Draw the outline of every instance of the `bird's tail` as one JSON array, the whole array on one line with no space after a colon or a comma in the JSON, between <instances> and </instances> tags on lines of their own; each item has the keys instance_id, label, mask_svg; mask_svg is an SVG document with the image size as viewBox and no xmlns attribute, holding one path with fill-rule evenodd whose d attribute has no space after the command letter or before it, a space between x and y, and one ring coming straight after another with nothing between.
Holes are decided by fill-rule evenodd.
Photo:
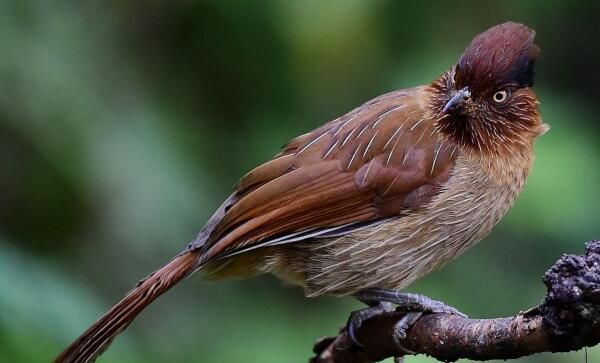
<instances>
[{"instance_id":1,"label":"bird's tail","mask_svg":"<svg viewBox=\"0 0 600 363\"><path fill-rule=\"evenodd\" d=\"M53 363L84 363L93 362L110 344L113 339L128 326L145 307L176 284L194 271L198 258L198 252L191 251L179 255L167 264L144 279L138 285L80 336L55 359Z\"/></svg>"}]
</instances>

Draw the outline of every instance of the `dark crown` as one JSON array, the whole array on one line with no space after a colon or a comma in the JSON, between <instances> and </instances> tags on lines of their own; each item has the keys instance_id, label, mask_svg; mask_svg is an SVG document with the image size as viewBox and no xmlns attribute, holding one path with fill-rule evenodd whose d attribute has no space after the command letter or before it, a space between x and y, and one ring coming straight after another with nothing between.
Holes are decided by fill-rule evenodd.
<instances>
[{"instance_id":1,"label":"dark crown","mask_svg":"<svg viewBox=\"0 0 600 363\"><path fill-rule=\"evenodd\" d=\"M457 63L455 80L458 88L468 86L477 91L493 90L506 85L513 85L519 87L529 87L533 85L534 79L534 63L540 51L539 47L533 43L535 35L534 31L524 25L512 22L507 22L491 28L475 37Z\"/></svg>"}]
</instances>

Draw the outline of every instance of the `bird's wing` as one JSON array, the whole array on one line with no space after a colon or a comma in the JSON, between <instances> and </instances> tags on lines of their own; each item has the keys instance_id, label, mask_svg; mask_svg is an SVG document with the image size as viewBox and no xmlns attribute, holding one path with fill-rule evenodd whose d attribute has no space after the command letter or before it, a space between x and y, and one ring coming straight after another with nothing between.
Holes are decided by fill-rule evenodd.
<instances>
[{"instance_id":1,"label":"bird's wing","mask_svg":"<svg viewBox=\"0 0 600 363\"><path fill-rule=\"evenodd\" d=\"M434 130L433 120L422 107L422 89L412 89L386 94L363 105L343 116L289 142L274 159L254 169L240 180L230 198L215 214L190 248L202 248L204 261L220 256L227 256L258 247L295 241L325 235L343 234L354 227L398 216L423 206L438 192L452 170L457 151L454 146L440 139Z\"/></svg>"}]
</instances>

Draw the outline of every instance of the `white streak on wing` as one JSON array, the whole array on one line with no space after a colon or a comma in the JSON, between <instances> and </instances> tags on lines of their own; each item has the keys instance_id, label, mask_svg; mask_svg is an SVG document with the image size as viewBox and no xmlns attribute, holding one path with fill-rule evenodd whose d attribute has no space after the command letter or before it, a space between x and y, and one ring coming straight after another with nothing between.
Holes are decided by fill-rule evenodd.
<instances>
[{"instance_id":1,"label":"white streak on wing","mask_svg":"<svg viewBox=\"0 0 600 363\"><path fill-rule=\"evenodd\" d=\"M363 158L365 158L372 144L376 137L379 132L379 130L377 130L373 136L371 138L363 154Z\"/></svg>"},{"instance_id":2,"label":"white streak on wing","mask_svg":"<svg viewBox=\"0 0 600 363\"><path fill-rule=\"evenodd\" d=\"M401 165L403 166L405 162L406 161L411 149L406 150L405 148L405 153L403 158L402 163Z\"/></svg>"},{"instance_id":3,"label":"white streak on wing","mask_svg":"<svg viewBox=\"0 0 600 363\"><path fill-rule=\"evenodd\" d=\"M399 142L400 138L399 136L396 140L396 141L393 146L391 151L390 152L386 161L386 166L388 166L394 153L395 149Z\"/></svg>"},{"instance_id":4,"label":"white streak on wing","mask_svg":"<svg viewBox=\"0 0 600 363\"><path fill-rule=\"evenodd\" d=\"M367 169L364 176L363 177L361 184L364 184L366 180L372 164L374 159L373 159L369 162L369 166L368 164Z\"/></svg>"},{"instance_id":5,"label":"white streak on wing","mask_svg":"<svg viewBox=\"0 0 600 363\"><path fill-rule=\"evenodd\" d=\"M397 180L400 174L401 173L396 173L395 177L394 178L390 183L389 185L384 192L383 194L384 198L391 189Z\"/></svg>"},{"instance_id":6,"label":"white streak on wing","mask_svg":"<svg viewBox=\"0 0 600 363\"><path fill-rule=\"evenodd\" d=\"M351 117L347 120L343 122L343 123L336 131L333 135L334 137L338 135L339 132L350 122L357 118L361 113L366 111L373 107L374 106L380 103L381 101L377 102L375 102L359 110ZM361 105L359 108L362 107Z\"/></svg>"},{"instance_id":7,"label":"white streak on wing","mask_svg":"<svg viewBox=\"0 0 600 363\"><path fill-rule=\"evenodd\" d=\"M281 159L288 157L294 156L294 154L285 154L283 155L277 155L274 159L273 157L273 161Z\"/></svg>"},{"instance_id":8,"label":"white streak on wing","mask_svg":"<svg viewBox=\"0 0 600 363\"><path fill-rule=\"evenodd\" d=\"M372 124L371 129L374 129L378 124L380 122L385 118L385 116L399 109L401 109L405 107L405 105L399 105L387 111L380 115L373 125Z\"/></svg>"},{"instance_id":9,"label":"white streak on wing","mask_svg":"<svg viewBox=\"0 0 600 363\"><path fill-rule=\"evenodd\" d=\"M333 135L333 137L337 136L340 131L350 122L357 116L355 115L352 117L351 117L347 120L342 123L342 126L341 124Z\"/></svg>"},{"instance_id":10,"label":"white streak on wing","mask_svg":"<svg viewBox=\"0 0 600 363\"><path fill-rule=\"evenodd\" d=\"M410 129L410 131L412 131L421 123L426 119L422 118L414 124Z\"/></svg>"},{"instance_id":11,"label":"white streak on wing","mask_svg":"<svg viewBox=\"0 0 600 363\"><path fill-rule=\"evenodd\" d=\"M439 153L443 145L443 141L442 144L441 142L435 152L434 158L432 164L430 172L430 175L433 175L433 172L436 164L437 158L438 160Z\"/></svg>"},{"instance_id":12,"label":"white streak on wing","mask_svg":"<svg viewBox=\"0 0 600 363\"><path fill-rule=\"evenodd\" d=\"M337 139L324 155L322 158L323 159L327 158L327 157L334 149L337 144Z\"/></svg>"},{"instance_id":13,"label":"white streak on wing","mask_svg":"<svg viewBox=\"0 0 600 363\"><path fill-rule=\"evenodd\" d=\"M320 135L312 141L306 145L300 150L296 153L296 156L300 155L300 154L323 137L328 134L326 133L324 133Z\"/></svg>"},{"instance_id":14,"label":"white streak on wing","mask_svg":"<svg viewBox=\"0 0 600 363\"><path fill-rule=\"evenodd\" d=\"M389 139L384 146L383 149L384 150L386 149L394 138L394 137L398 135L398 134L401 130L403 126L403 125L404 124L400 125L394 133Z\"/></svg>"},{"instance_id":15,"label":"white streak on wing","mask_svg":"<svg viewBox=\"0 0 600 363\"><path fill-rule=\"evenodd\" d=\"M355 139L361 138L360 137L368 128L368 124L365 124L365 125L360 132L356 135Z\"/></svg>"},{"instance_id":16,"label":"white streak on wing","mask_svg":"<svg viewBox=\"0 0 600 363\"><path fill-rule=\"evenodd\" d=\"M344 147L344 146L350 138L354 132L357 128L357 126L356 125L346 137L343 141L340 146L340 149Z\"/></svg>"},{"instance_id":17,"label":"white streak on wing","mask_svg":"<svg viewBox=\"0 0 600 363\"><path fill-rule=\"evenodd\" d=\"M426 131L426 129L424 128L420 136L416 142L416 144L420 143L424 136Z\"/></svg>"},{"instance_id":18,"label":"white streak on wing","mask_svg":"<svg viewBox=\"0 0 600 363\"><path fill-rule=\"evenodd\" d=\"M349 169L359 150L362 146L362 143L358 145L358 146L354 152L346 168L347 169Z\"/></svg>"}]
</instances>

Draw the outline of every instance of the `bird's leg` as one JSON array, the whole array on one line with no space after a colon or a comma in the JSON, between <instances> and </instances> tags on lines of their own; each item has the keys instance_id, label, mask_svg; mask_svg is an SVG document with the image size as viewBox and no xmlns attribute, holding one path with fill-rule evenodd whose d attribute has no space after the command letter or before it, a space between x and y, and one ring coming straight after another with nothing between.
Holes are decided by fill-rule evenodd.
<instances>
[{"instance_id":1,"label":"bird's leg","mask_svg":"<svg viewBox=\"0 0 600 363\"><path fill-rule=\"evenodd\" d=\"M357 340L355 334L355 330L366 320L376 315L390 311L391 304L396 304L395 310L406 313L396 324L394 338L400 347L400 341L406 338L406 331L425 313L435 313L452 314L465 317L467 316L454 308L440 301L434 300L424 295L400 292L395 290L371 288L359 292L354 295L358 300L370 306L368 308L354 312L351 316L347 327L349 336L356 345L362 346ZM408 349L406 353L411 353Z\"/></svg>"},{"instance_id":2,"label":"bird's leg","mask_svg":"<svg viewBox=\"0 0 600 363\"><path fill-rule=\"evenodd\" d=\"M359 292L354 295L358 300L370 305L376 302L388 302L396 305L396 311L409 312L436 313L452 314L467 317L462 313L455 308L448 305L440 301L434 300L424 295L418 294L406 293L394 290L375 288L371 288Z\"/></svg>"}]
</instances>

